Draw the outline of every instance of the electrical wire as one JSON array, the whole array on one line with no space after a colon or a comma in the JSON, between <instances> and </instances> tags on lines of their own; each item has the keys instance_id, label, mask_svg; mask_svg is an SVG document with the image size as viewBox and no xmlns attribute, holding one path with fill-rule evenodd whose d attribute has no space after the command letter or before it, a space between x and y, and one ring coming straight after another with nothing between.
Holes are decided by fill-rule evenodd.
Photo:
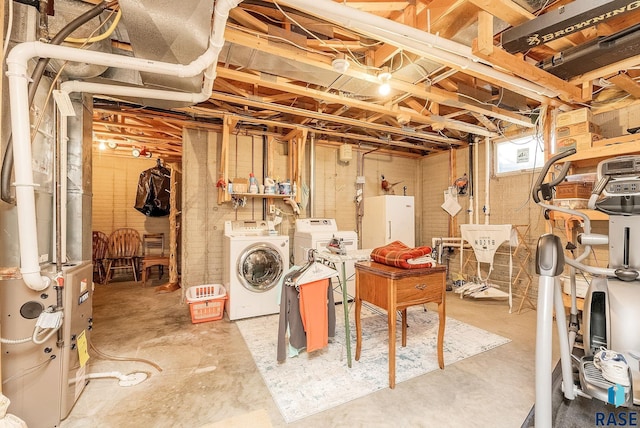
<instances>
[{"instance_id":1,"label":"electrical wire","mask_svg":"<svg viewBox=\"0 0 640 428\"><path fill-rule=\"evenodd\" d=\"M54 89L64 69L69 61L62 62L63 63L53 79L41 108L43 112L49 103ZM38 130L45 115L41 114L33 128L31 138L32 144ZM84 48L89 44L88 40L89 40L93 37L91 36L101 28L103 24L102 24L96 28L95 28L83 44L78 48L80 49ZM116 11L112 10L110 14L107 18L107 20L111 18Z\"/></svg>"},{"instance_id":2,"label":"electrical wire","mask_svg":"<svg viewBox=\"0 0 640 428\"><path fill-rule=\"evenodd\" d=\"M23 370L7 378L2 381L2 385L3 385L20 377L25 376L36 371L37 370L53 361L56 357L55 355L51 355L48 359L39 364Z\"/></svg>"},{"instance_id":3,"label":"electrical wire","mask_svg":"<svg viewBox=\"0 0 640 428\"><path fill-rule=\"evenodd\" d=\"M325 41L321 39L312 32L308 30L289 15L281 8L277 1L274 0L273 3L280 12L288 19L296 25L302 30L313 38L314 38L324 45L335 51L336 53L340 53L339 51L332 47L328 45L327 45Z\"/></svg>"},{"instance_id":4,"label":"electrical wire","mask_svg":"<svg viewBox=\"0 0 640 428\"><path fill-rule=\"evenodd\" d=\"M303 31L313 38L319 41L322 45L327 47L333 51L337 54L341 54L343 53L331 46L326 43L326 40L321 39L312 32L306 28L285 12L280 6L277 1L274 0L273 3L282 14L289 20L299 27ZM363 64L349 48L345 47L351 59L360 67L366 69L373 69L379 71L383 69L379 67L374 67ZM284 40L298 47L299 46L288 40ZM309 48L301 48L306 50ZM327 53L321 52L325 55Z\"/></svg>"},{"instance_id":5,"label":"electrical wire","mask_svg":"<svg viewBox=\"0 0 640 428\"><path fill-rule=\"evenodd\" d=\"M103 33L97 36L85 38L75 38L69 37L65 38L65 42L81 44L94 43L105 39L113 33L119 22L122 14L121 9L118 9L117 13L112 23L108 29ZM109 20L111 15L101 24L101 27L105 25Z\"/></svg>"},{"instance_id":6,"label":"electrical wire","mask_svg":"<svg viewBox=\"0 0 640 428\"><path fill-rule=\"evenodd\" d=\"M14 16L13 11L13 0L7 0L8 6L8 24L6 33L6 40L5 38L2 54L0 58L0 63L2 64L2 68L4 71L4 61L8 48L9 43L11 36Z\"/></svg>"}]
</instances>

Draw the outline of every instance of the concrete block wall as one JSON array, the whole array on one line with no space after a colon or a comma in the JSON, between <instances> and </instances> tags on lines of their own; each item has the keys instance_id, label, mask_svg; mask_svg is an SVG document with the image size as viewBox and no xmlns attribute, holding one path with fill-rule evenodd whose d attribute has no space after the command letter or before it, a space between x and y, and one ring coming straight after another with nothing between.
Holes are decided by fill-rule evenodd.
<instances>
[{"instance_id":1,"label":"concrete block wall","mask_svg":"<svg viewBox=\"0 0 640 428\"><path fill-rule=\"evenodd\" d=\"M356 214L356 181L358 176L363 176L365 181L363 197L372 197L386 194L381 187L381 178L382 174L391 183L399 182L393 189L394 194L403 196L403 186L407 187L406 195L416 197L416 207L421 199L419 159L414 157L398 156L392 156L386 153L368 152L372 149L353 148L353 159L348 162L340 162L338 156L339 146L316 146L315 166L315 190L311 196L314 201L314 211L307 210L306 217L327 218L335 218L338 225L339 230L358 230ZM416 219L416 242L420 241L420 224ZM420 216L420 210L416 209L416 216Z\"/></svg>"},{"instance_id":2,"label":"concrete block wall","mask_svg":"<svg viewBox=\"0 0 640 428\"><path fill-rule=\"evenodd\" d=\"M449 236L449 214L440 207L444 201L444 192L452 183L450 179L449 156L448 151L443 153L427 157L420 160L420 168L422 172L422 182L421 203L420 207L422 232L419 241L424 245L432 246L432 237L445 237ZM464 209L456 217L464 216ZM458 202L463 203L462 198Z\"/></svg>"}]
</instances>

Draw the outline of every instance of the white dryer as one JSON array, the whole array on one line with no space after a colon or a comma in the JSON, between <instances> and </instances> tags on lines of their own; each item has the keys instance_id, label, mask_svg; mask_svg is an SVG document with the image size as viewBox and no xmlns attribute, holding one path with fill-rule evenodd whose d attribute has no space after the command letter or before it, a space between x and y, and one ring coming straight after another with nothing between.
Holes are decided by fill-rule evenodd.
<instances>
[{"instance_id":1,"label":"white dryer","mask_svg":"<svg viewBox=\"0 0 640 428\"><path fill-rule=\"evenodd\" d=\"M327 250L327 245L333 237L343 239L344 244L347 251L354 251L358 249L358 239L356 231L339 231L335 219L313 218L297 219L294 237L294 263L299 266L304 264L308 259L309 251L313 249L320 251ZM347 280L347 291L350 296L355 296L355 274L354 261L350 261L345 264ZM342 293L338 292L334 292L335 302L342 302Z\"/></svg>"},{"instance_id":2,"label":"white dryer","mask_svg":"<svg viewBox=\"0 0 640 428\"><path fill-rule=\"evenodd\" d=\"M228 296L225 306L230 320L279 313L280 294L277 286L282 277L289 270L289 236L277 235L271 223L266 221L225 221L224 243L225 246L223 280Z\"/></svg>"}]
</instances>

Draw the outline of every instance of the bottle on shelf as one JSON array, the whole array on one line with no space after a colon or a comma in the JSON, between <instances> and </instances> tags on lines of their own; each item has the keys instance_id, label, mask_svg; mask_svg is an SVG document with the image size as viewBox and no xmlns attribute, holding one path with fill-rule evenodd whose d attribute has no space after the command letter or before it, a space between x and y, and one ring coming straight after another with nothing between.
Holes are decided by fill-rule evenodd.
<instances>
[{"instance_id":1,"label":"bottle on shelf","mask_svg":"<svg viewBox=\"0 0 640 428\"><path fill-rule=\"evenodd\" d=\"M249 183L249 193L256 194L257 194L259 189L257 180L252 172L251 174L250 172Z\"/></svg>"}]
</instances>

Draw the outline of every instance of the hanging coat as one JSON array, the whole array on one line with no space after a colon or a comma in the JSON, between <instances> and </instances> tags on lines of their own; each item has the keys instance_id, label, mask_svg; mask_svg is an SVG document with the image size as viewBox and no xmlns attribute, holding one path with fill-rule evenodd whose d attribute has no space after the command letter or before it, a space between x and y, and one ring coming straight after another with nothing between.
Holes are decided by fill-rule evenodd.
<instances>
[{"instance_id":1,"label":"hanging coat","mask_svg":"<svg viewBox=\"0 0 640 428\"><path fill-rule=\"evenodd\" d=\"M168 168L161 166L159 162L157 166L144 171L140 174L134 208L149 217L159 217L168 215L170 211L170 176L171 172Z\"/></svg>"}]
</instances>

